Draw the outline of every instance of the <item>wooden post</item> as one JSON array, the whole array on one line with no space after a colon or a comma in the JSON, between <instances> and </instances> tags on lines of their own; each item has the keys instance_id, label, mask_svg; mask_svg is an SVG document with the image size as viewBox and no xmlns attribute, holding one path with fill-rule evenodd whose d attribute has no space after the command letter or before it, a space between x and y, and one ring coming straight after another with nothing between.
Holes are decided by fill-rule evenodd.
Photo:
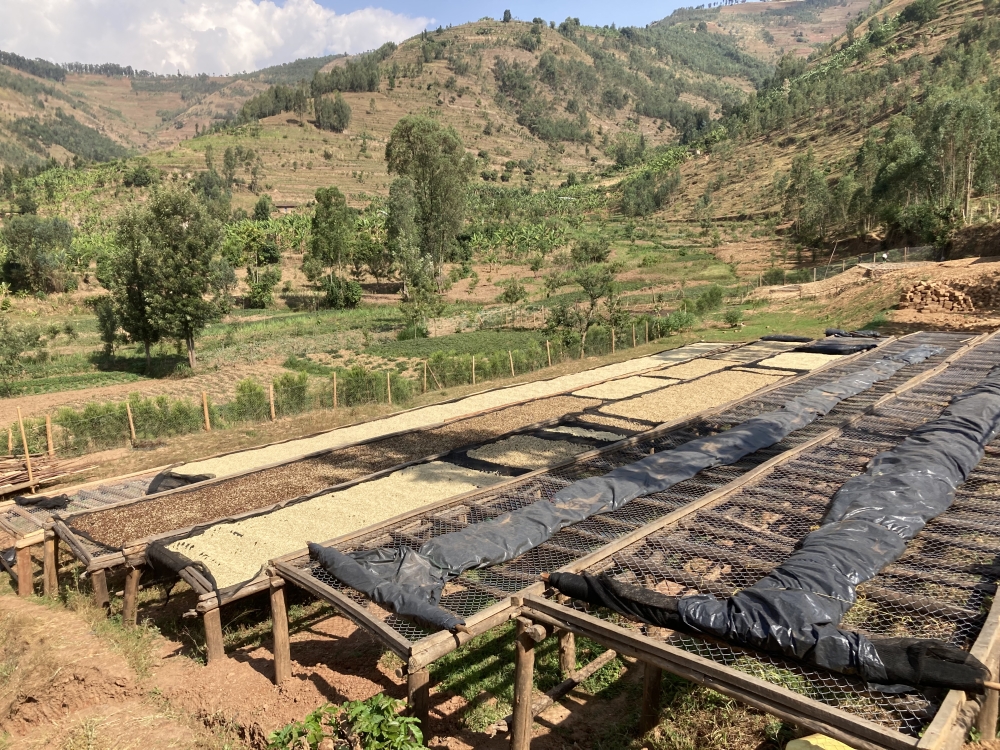
<instances>
[{"instance_id":1,"label":"wooden post","mask_svg":"<svg viewBox=\"0 0 1000 750\"><path fill-rule=\"evenodd\" d=\"M91 572L91 580L95 605L107 611L110 607L110 598L107 585L106 572L104 568Z\"/></svg>"},{"instance_id":2,"label":"wooden post","mask_svg":"<svg viewBox=\"0 0 1000 750\"><path fill-rule=\"evenodd\" d=\"M338 404L337 381L337 374L335 370L332 377L333 383L333 408L337 410Z\"/></svg>"},{"instance_id":3,"label":"wooden post","mask_svg":"<svg viewBox=\"0 0 1000 750\"><path fill-rule=\"evenodd\" d=\"M271 422L276 421L276 415L274 393L274 387L273 382L269 385L269 400L270 418Z\"/></svg>"},{"instance_id":4,"label":"wooden post","mask_svg":"<svg viewBox=\"0 0 1000 750\"><path fill-rule=\"evenodd\" d=\"M982 742L995 740L997 733L998 707L1000 696L1000 691L993 689L987 689L985 693L984 702L982 707L977 717L976 726L980 733Z\"/></svg>"},{"instance_id":5,"label":"wooden post","mask_svg":"<svg viewBox=\"0 0 1000 750\"><path fill-rule=\"evenodd\" d=\"M511 731L511 750L530 750L533 721L532 701L535 641L527 632L532 627L531 623L523 618L517 618L517 636L515 642L515 664L513 725Z\"/></svg>"},{"instance_id":6,"label":"wooden post","mask_svg":"<svg viewBox=\"0 0 1000 750\"><path fill-rule=\"evenodd\" d=\"M427 362L428 361L424 360L423 365L423 392L426 393L427 391Z\"/></svg>"},{"instance_id":7,"label":"wooden post","mask_svg":"<svg viewBox=\"0 0 1000 750\"><path fill-rule=\"evenodd\" d=\"M203 407L204 421L205 431L210 432L212 428L211 427L210 415L207 396L207 392L203 391L202 394Z\"/></svg>"},{"instance_id":8,"label":"wooden post","mask_svg":"<svg viewBox=\"0 0 1000 750\"><path fill-rule=\"evenodd\" d=\"M816 282L817 278L817 270L815 266L813 269L813 282Z\"/></svg>"},{"instance_id":9,"label":"wooden post","mask_svg":"<svg viewBox=\"0 0 1000 750\"><path fill-rule=\"evenodd\" d=\"M512 351L508 350L510 364L511 376L515 378L514 362L513 364Z\"/></svg>"},{"instance_id":10,"label":"wooden post","mask_svg":"<svg viewBox=\"0 0 1000 750\"><path fill-rule=\"evenodd\" d=\"M270 597L272 620L272 629L274 645L273 652L275 671L275 684L279 686L291 676L290 644L288 622L283 583L282 579L271 577Z\"/></svg>"},{"instance_id":11,"label":"wooden post","mask_svg":"<svg viewBox=\"0 0 1000 750\"><path fill-rule=\"evenodd\" d=\"M47 451L49 456L51 457L55 455L52 433L52 429L51 416L47 413L45 418L46 424Z\"/></svg>"},{"instance_id":12,"label":"wooden post","mask_svg":"<svg viewBox=\"0 0 1000 750\"><path fill-rule=\"evenodd\" d=\"M548 366L551 367L552 365L551 353L550 344L549 340L546 340L546 350L547 354Z\"/></svg>"},{"instance_id":13,"label":"wooden post","mask_svg":"<svg viewBox=\"0 0 1000 750\"><path fill-rule=\"evenodd\" d=\"M472 384L476 386L476 360L475 355L472 355L472 360L471 364L472 368Z\"/></svg>"},{"instance_id":14,"label":"wooden post","mask_svg":"<svg viewBox=\"0 0 1000 750\"><path fill-rule=\"evenodd\" d=\"M389 371L386 372L387 390L387 394L388 404L392 405L391 380L391 376Z\"/></svg>"},{"instance_id":15,"label":"wooden post","mask_svg":"<svg viewBox=\"0 0 1000 750\"><path fill-rule=\"evenodd\" d=\"M576 670L576 659L575 636L573 632L568 630L560 632L559 637L559 656L560 670L564 679L570 677Z\"/></svg>"},{"instance_id":16,"label":"wooden post","mask_svg":"<svg viewBox=\"0 0 1000 750\"><path fill-rule=\"evenodd\" d=\"M137 615L139 583L143 570L139 567L129 567L126 576L122 617L123 625L128 628L137 626Z\"/></svg>"},{"instance_id":17,"label":"wooden post","mask_svg":"<svg viewBox=\"0 0 1000 750\"><path fill-rule=\"evenodd\" d=\"M422 731L427 732L426 726L429 715L429 698L430 678L428 670L423 669L408 674L407 684L408 692L408 703L411 716L419 719Z\"/></svg>"},{"instance_id":18,"label":"wooden post","mask_svg":"<svg viewBox=\"0 0 1000 750\"><path fill-rule=\"evenodd\" d=\"M615 330L612 326L611 333L611 342L612 346L611 349L613 355L616 350L616 341Z\"/></svg>"},{"instance_id":19,"label":"wooden post","mask_svg":"<svg viewBox=\"0 0 1000 750\"><path fill-rule=\"evenodd\" d=\"M207 664L211 665L226 658L221 621L221 610L217 607L205 612L203 616L203 622L205 634Z\"/></svg>"},{"instance_id":20,"label":"wooden post","mask_svg":"<svg viewBox=\"0 0 1000 750\"><path fill-rule=\"evenodd\" d=\"M127 400L125 403L129 426L130 435L130 439L132 443L136 443L136 433L134 423L133 415L130 404Z\"/></svg>"},{"instance_id":21,"label":"wooden post","mask_svg":"<svg viewBox=\"0 0 1000 750\"><path fill-rule=\"evenodd\" d=\"M632 344L633 348L635 348L637 344L635 325L633 322L632 327Z\"/></svg>"},{"instance_id":22,"label":"wooden post","mask_svg":"<svg viewBox=\"0 0 1000 750\"><path fill-rule=\"evenodd\" d=\"M43 543L43 592L45 596L56 596L58 593L58 540L54 533L50 531L46 531Z\"/></svg>"},{"instance_id":23,"label":"wooden post","mask_svg":"<svg viewBox=\"0 0 1000 750\"><path fill-rule=\"evenodd\" d=\"M17 407L18 422L25 456L26 467L28 476L29 484L33 484L33 471L31 463L29 448L23 423L22 413L20 407Z\"/></svg>"},{"instance_id":24,"label":"wooden post","mask_svg":"<svg viewBox=\"0 0 1000 750\"><path fill-rule=\"evenodd\" d=\"M842 272L845 271L846 271L846 259L843 259L842 262Z\"/></svg>"},{"instance_id":25,"label":"wooden post","mask_svg":"<svg viewBox=\"0 0 1000 750\"><path fill-rule=\"evenodd\" d=\"M13 456L13 433L11 428L9 426L8 431L8 455Z\"/></svg>"},{"instance_id":26,"label":"wooden post","mask_svg":"<svg viewBox=\"0 0 1000 750\"><path fill-rule=\"evenodd\" d=\"M18 583L18 595L22 597L28 597L34 595L33 566L30 547L21 547L16 550L16 567Z\"/></svg>"},{"instance_id":27,"label":"wooden post","mask_svg":"<svg viewBox=\"0 0 1000 750\"><path fill-rule=\"evenodd\" d=\"M904 247L904 263L907 262L908 248L909 247Z\"/></svg>"},{"instance_id":28,"label":"wooden post","mask_svg":"<svg viewBox=\"0 0 1000 750\"><path fill-rule=\"evenodd\" d=\"M648 344L649 342L649 325L648 318L645 322L645 343Z\"/></svg>"},{"instance_id":29,"label":"wooden post","mask_svg":"<svg viewBox=\"0 0 1000 750\"><path fill-rule=\"evenodd\" d=\"M661 695L662 669L644 661L643 666L643 693L640 716L639 731L640 735L644 735L653 729L659 722L659 711Z\"/></svg>"}]
</instances>

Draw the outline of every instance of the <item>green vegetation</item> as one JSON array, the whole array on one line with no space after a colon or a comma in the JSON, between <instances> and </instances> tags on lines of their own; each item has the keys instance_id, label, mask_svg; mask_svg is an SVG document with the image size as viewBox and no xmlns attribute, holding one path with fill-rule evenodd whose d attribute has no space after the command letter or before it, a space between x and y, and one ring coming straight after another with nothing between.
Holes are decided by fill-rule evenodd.
<instances>
[{"instance_id":1,"label":"green vegetation","mask_svg":"<svg viewBox=\"0 0 1000 750\"><path fill-rule=\"evenodd\" d=\"M128 151L110 138L79 122L72 114L67 114L57 107L54 118L42 120L35 116L19 118L8 124L9 129L20 137L28 147L42 154L46 154L48 146L57 145L83 159L95 161L108 161L126 156Z\"/></svg>"},{"instance_id":2,"label":"green vegetation","mask_svg":"<svg viewBox=\"0 0 1000 750\"><path fill-rule=\"evenodd\" d=\"M270 734L268 738L268 748L275 750L316 750L325 739L336 750L355 748L363 750L414 750L423 746L423 736L418 719L402 715L406 703L380 693L367 700L348 702L339 707L327 704L308 714L303 721L292 723Z\"/></svg>"},{"instance_id":3,"label":"green vegetation","mask_svg":"<svg viewBox=\"0 0 1000 750\"><path fill-rule=\"evenodd\" d=\"M39 58L32 60L13 53L0 50L0 65L10 67L40 78L44 78L60 82L64 80L66 75L65 70L59 66Z\"/></svg>"}]
</instances>

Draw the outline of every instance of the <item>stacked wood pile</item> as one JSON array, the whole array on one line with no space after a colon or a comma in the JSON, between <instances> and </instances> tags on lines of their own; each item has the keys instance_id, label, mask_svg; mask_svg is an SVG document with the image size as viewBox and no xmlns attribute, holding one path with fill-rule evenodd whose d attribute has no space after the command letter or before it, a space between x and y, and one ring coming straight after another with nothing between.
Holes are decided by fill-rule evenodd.
<instances>
[{"instance_id":1,"label":"stacked wood pile","mask_svg":"<svg viewBox=\"0 0 1000 750\"><path fill-rule=\"evenodd\" d=\"M978 278L974 280L952 280L947 282L929 281L918 282L902 292L898 309L914 309L920 312L971 312L984 309L992 309L1000 307L1000 286L991 279Z\"/></svg>"},{"instance_id":2,"label":"stacked wood pile","mask_svg":"<svg viewBox=\"0 0 1000 750\"><path fill-rule=\"evenodd\" d=\"M83 466L80 459L72 460L65 460L44 454L31 455L31 479L29 480L28 469L23 456L0 456L0 496L25 489L29 486L36 486L47 483L69 474L85 471L88 467Z\"/></svg>"}]
</instances>

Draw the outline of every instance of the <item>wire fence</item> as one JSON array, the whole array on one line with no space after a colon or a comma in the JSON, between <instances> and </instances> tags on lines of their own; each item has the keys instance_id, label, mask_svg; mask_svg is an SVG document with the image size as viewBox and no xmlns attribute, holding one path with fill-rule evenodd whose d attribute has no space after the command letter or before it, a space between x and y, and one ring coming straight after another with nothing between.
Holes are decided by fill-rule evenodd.
<instances>
[{"instance_id":1,"label":"wire fence","mask_svg":"<svg viewBox=\"0 0 1000 750\"><path fill-rule=\"evenodd\" d=\"M320 410L333 410L375 404L406 406L419 394L465 385L477 385L534 373L571 361L608 355L650 343L690 326L696 320L690 314L674 313L666 317L642 316L613 328L606 325L591 326L585 335L571 331L515 349L468 354L437 351L425 359L395 363L395 369L381 370L358 366L332 370L328 378L303 372L287 372L266 383L253 378L242 380L230 393L182 397L129 395L125 401L90 403L81 408L63 407L48 415L27 417L7 426L7 456L22 459L26 451L33 456L53 455L61 459L119 448L152 448L168 439L200 432L239 428Z\"/></svg>"}]
</instances>

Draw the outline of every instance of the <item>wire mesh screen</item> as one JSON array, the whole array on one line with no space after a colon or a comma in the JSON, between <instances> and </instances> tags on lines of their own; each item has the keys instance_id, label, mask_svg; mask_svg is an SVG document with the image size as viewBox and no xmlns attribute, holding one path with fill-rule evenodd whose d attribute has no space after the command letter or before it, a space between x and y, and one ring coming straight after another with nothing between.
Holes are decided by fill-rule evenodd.
<instances>
[{"instance_id":1,"label":"wire mesh screen","mask_svg":"<svg viewBox=\"0 0 1000 750\"><path fill-rule=\"evenodd\" d=\"M962 357L947 370L865 416L832 442L817 447L779 467L762 479L613 555L588 572L607 572L619 579L674 595L701 593L725 598L756 582L787 558L801 538L817 527L835 492L849 479L863 472L871 457L900 443L915 427L937 417L955 395L977 384L1000 359L1000 340L994 340ZM873 636L937 638L969 649L981 629L997 586L1000 518L1000 440L959 490L952 508L931 523L909 545L906 554L871 581L858 587L858 603L847 613L842 626ZM686 635L670 634L666 642L914 737L933 717L943 695L931 693L898 696L871 691L858 681L776 657Z\"/></svg>"},{"instance_id":2,"label":"wire mesh screen","mask_svg":"<svg viewBox=\"0 0 1000 750\"><path fill-rule=\"evenodd\" d=\"M804 443L849 416L858 412L918 373L937 364L971 337L964 335L915 334L859 358L789 384L756 398L750 397L732 409L654 437L524 479L498 489L489 489L440 509L381 528L337 547L343 551L389 547L418 548L428 540L550 497L577 479L601 475L656 452L672 449L696 437L718 433L757 414L781 407L786 401L814 387L863 368L865 362L924 343L938 344L946 351L918 365L903 368L898 374L832 410L830 414L773 446L753 454L732 465L706 470L666 491L641 498L615 512L588 519L563 530L532 551L509 562L484 570L468 571L445 587L441 605L466 618L536 582L540 573L554 571L642 527L740 477L771 458ZM429 632L380 608L365 597L341 584L308 558L299 558L294 563L302 571L367 608L370 615L387 623L411 643L425 636Z\"/></svg>"}]
</instances>

